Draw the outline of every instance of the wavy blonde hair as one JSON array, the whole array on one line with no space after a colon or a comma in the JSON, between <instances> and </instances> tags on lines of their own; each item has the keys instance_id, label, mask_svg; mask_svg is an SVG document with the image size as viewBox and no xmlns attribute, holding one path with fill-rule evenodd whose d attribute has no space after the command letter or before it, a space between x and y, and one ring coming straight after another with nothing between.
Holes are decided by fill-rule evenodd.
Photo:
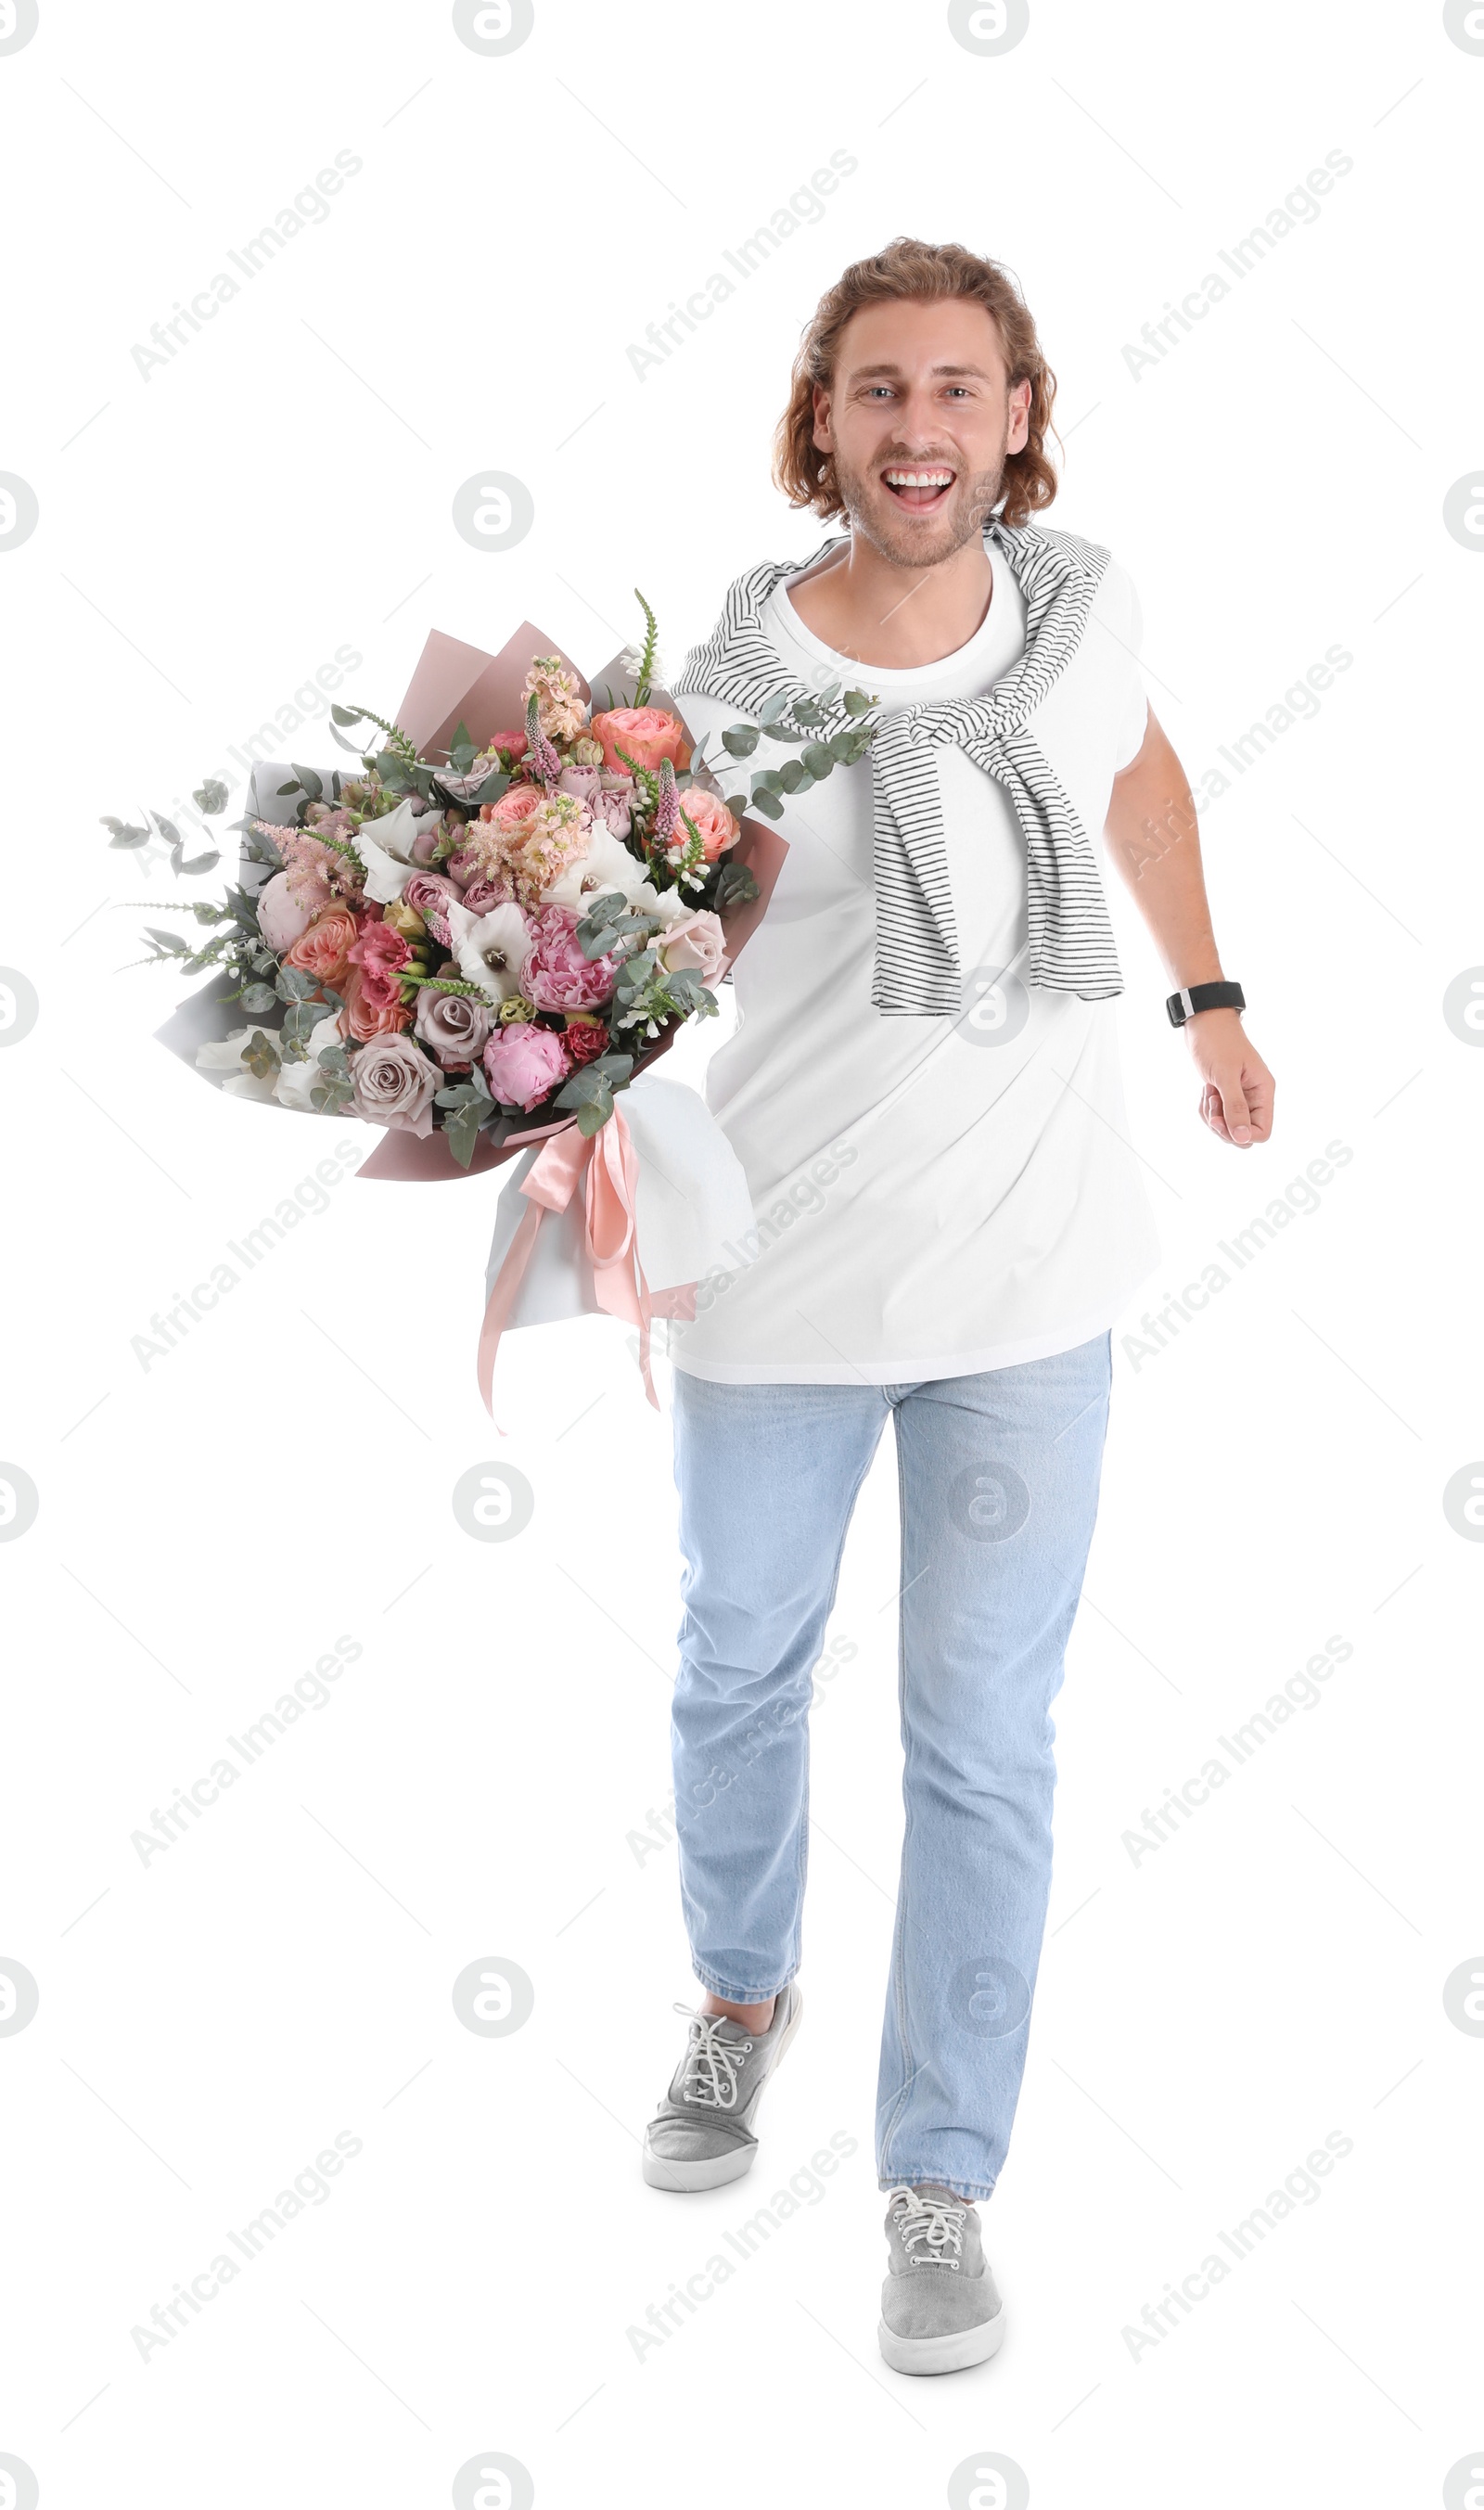
<instances>
[{"instance_id":1,"label":"wavy blonde hair","mask_svg":"<svg viewBox=\"0 0 1484 2510\"><path fill-rule=\"evenodd\" d=\"M824 519L844 513L830 457L814 444L814 390L831 384L841 334L855 313L875 303L967 298L981 305L997 323L1010 386L1028 381L1032 386L1026 445L1006 459L1003 520L1016 526L1052 504L1057 477L1046 449L1057 381L1041 349L1035 324L1012 277L1000 265L954 244L937 247L900 236L881 251L850 266L821 299L804 332L794 363L789 400L776 431L773 478L795 509L811 509Z\"/></svg>"}]
</instances>

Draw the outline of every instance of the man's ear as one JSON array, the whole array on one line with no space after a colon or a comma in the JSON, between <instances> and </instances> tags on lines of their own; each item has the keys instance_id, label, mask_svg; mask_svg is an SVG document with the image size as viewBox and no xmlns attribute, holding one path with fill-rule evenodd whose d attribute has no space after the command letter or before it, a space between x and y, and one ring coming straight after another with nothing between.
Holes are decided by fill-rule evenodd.
<instances>
[{"instance_id":1,"label":"man's ear","mask_svg":"<svg viewBox=\"0 0 1484 2510\"><path fill-rule=\"evenodd\" d=\"M1007 445L1007 453L1016 452L1024 447L1028 439L1032 385L1028 378L1010 389L1008 397L1009 423Z\"/></svg>"},{"instance_id":2,"label":"man's ear","mask_svg":"<svg viewBox=\"0 0 1484 2510\"><path fill-rule=\"evenodd\" d=\"M830 411L830 396L827 387L816 383L813 390L814 428L813 440L816 449L831 454L835 450L829 425Z\"/></svg>"}]
</instances>

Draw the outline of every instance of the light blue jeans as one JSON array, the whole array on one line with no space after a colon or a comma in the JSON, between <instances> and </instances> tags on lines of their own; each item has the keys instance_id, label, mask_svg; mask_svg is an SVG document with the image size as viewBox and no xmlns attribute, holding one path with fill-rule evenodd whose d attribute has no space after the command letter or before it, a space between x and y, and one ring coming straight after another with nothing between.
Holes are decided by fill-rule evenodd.
<instances>
[{"instance_id":1,"label":"light blue jeans","mask_svg":"<svg viewBox=\"0 0 1484 2510\"><path fill-rule=\"evenodd\" d=\"M1050 1877L1054 1731L1050 1717L1094 1524L1111 1377L1110 1336L1051 1357L995 1371L899 1386L723 1385L675 1371L672 1401L685 1598L672 1732L682 1899L697 1977L735 2002L764 2002L798 1969L808 1839L808 1710L853 1507L890 1412L894 1424L900 1502L899 1681L905 1829L878 2089L876 2156L881 2185L936 2183L971 2199L990 2194L1003 2165L1020 2086Z\"/></svg>"}]
</instances>

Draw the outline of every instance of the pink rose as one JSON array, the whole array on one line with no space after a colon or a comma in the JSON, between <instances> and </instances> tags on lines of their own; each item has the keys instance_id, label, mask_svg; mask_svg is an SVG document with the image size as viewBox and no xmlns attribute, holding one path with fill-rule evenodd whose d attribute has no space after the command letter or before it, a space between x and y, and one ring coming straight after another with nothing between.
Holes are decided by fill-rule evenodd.
<instances>
[{"instance_id":1,"label":"pink rose","mask_svg":"<svg viewBox=\"0 0 1484 2510\"><path fill-rule=\"evenodd\" d=\"M493 1096L502 1104L518 1106L524 1113L533 1110L556 1087L572 1066L560 1034L534 1023L512 1022L500 1028L483 1048L482 1063Z\"/></svg>"},{"instance_id":2,"label":"pink rose","mask_svg":"<svg viewBox=\"0 0 1484 2510\"><path fill-rule=\"evenodd\" d=\"M588 736L601 743L605 766L612 770L626 765L618 753L621 748L639 766L657 773L662 760L667 757L678 772L690 766L691 750L684 729L676 716L659 707L616 708L593 714L588 728Z\"/></svg>"},{"instance_id":3,"label":"pink rose","mask_svg":"<svg viewBox=\"0 0 1484 2510\"><path fill-rule=\"evenodd\" d=\"M631 805L634 789L633 780L627 776L615 777L604 774L599 791L592 804L594 822L605 822L610 832L621 840L629 836L631 825Z\"/></svg>"},{"instance_id":4,"label":"pink rose","mask_svg":"<svg viewBox=\"0 0 1484 2510\"><path fill-rule=\"evenodd\" d=\"M678 800L681 808L694 822L702 837L705 859L711 862L738 841L741 831L739 822L720 800L705 788L692 785L679 789Z\"/></svg>"},{"instance_id":5,"label":"pink rose","mask_svg":"<svg viewBox=\"0 0 1484 2510\"><path fill-rule=\"evenodd\" d=\"M590 806L594 805L599 789L600 772L597 768L569 765L562 770L556 788L561 792L570 794L588 802Z\"/></svg>"},{"instance_id":6,"label":"pink rose","mask_svg":"<svg viewBox=\"0 0 1484 2510\"><path fill-rule=\"evenodd\" d=\"M530 918L532 949L521 975L521 989L540 1009L563 1012L593 1009L612 997L621 962L609 953L590 961L575 936L580 917L570 908L550 905Z\"/></svg>"},{"instance_id":7,"label":"pink rose","mask_svg":"<svg viewBox=\"0 0 1484 2510\"><path fill-rule=\"evenodd\" d=\"M449 902L461 902L461 893L456 883L438 873L418 870L403 885L402 903L413 908L438 942L445 948L451 947L447 911Z\"/></svg>"},{"instance_id":8,"label":"pink rose","mask_svg":"<svg viewBox=\"0 0 1484 2510\"><path fill-rule=\"evenodd\" d=\"M528 744L524 729L516 731L507 731L494 733L483 745L485 754L494 751L506 753L517 762L524 757Z\"/></svg>"},{"instance_id":9,"label":"pink rose","mask_svg":"<svg viewBox=\"0 0 1484 2510\"><path fill-rule=\"evenodd\" d=\"M481 917L498 905L512 901L514 894L508 880L480 875L471 880L463 895L463 902L469 912Z\"/></svg>"},{"instance_id":10,"label":"pink rose","mask_svg":"<svg viewBox=\"0 0 1484 2510\"><path fill-rule=\"evenodd\" d=\"M662 963L670 971L693 968L700 975L704 984L710 985L718 978L725 963L726 949L724 932L719 917L711 910L694 910L677 919L658 936L657 944Z\"/></svg>"},{"instance_id":11,"label":"pink rose","mask_svg":"<svg viewBox=\"0 0 1484 2510\"><path fill-rule=\"evenodd\" d=\"M281 954L292 947L306 932L319 909L328 903L331 894L326 883L301 876L295 885L287 872L278 872L265 884L256 900L259 929L269 949Z\"/></svg>"}]
</instances>

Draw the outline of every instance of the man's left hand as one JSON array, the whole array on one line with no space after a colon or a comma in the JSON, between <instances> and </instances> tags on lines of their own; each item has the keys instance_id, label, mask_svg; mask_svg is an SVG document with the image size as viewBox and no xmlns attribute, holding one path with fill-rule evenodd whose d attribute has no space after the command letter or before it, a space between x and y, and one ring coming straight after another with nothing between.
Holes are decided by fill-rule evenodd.
<instances>
[{"instance_id":1,"label":"man's left hand","mask_svg":"<svg viewBox=\"0 0 1484 2510\"><path fill-rule=\"evenodd\" d=\"M1199 1106L1200 1117L1219 1138L1240 1149L1271 1138L1275 1085L1272 1074L1243 1033L1238 1012L1227 1008L1199 1012L1185 1023L1185 1034L1203 1084Z\"/></svg>"}]
</instances>

